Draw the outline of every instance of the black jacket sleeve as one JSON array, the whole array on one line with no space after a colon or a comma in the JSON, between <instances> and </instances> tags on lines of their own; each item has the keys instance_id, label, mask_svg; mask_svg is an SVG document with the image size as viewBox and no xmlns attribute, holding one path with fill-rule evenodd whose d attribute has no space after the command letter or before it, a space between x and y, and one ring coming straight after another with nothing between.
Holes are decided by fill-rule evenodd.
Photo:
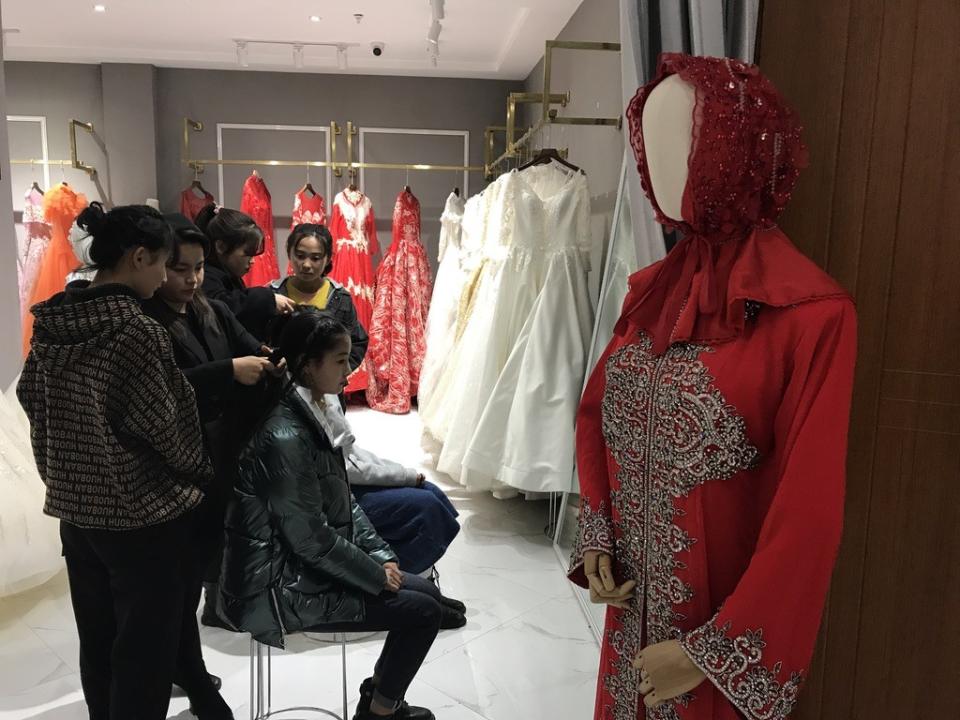
<instances>
[{"instance_id":1,"label":"black jacket sleeve","mask_svg":"<svg viewBox=\"0 0 960 720\"><path fill-rule=\"evenodd\" d=\"M225 303L215 301L211 304L217 314L220 325L226 334L234 358L262 355L261 350L263 344L247 330ZM261 288L253 288L256 290Z\"/></svg>"},{"instance_id":2,"label":"black jacket sleeve","mask_svg":"<svg viewBox=\"0 0 960 720\"><path fill-rule=\"evenodd\" d=\"M353 301L348 291L339 287L335 292L335 301L328 304L328 308L333 310L338 320L350 331L352 346L349 361L351 370L356 370L362 362L366 354L369 340L367 333L359 321Z\"/></svg>"},{"instance_id":3,"label":"black jacket sleeve","mask_svg":"<svg viewBox=\"0 0 960 720\"><path fill-rule=\"evenodd\" d=\"M208 264L202 288L207 297L224 303L253 337L260 341L264 341L269 323L277 314L275 294L270 287L245 288L238 284L230 283L224 271L218 268L212 268Z\"/></svg>"}]
</instances>

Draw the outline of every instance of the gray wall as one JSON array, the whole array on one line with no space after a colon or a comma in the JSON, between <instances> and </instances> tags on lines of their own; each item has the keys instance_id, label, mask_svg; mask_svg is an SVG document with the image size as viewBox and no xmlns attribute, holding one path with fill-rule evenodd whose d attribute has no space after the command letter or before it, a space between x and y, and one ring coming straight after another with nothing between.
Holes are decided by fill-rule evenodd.
<instances>
[{"instance_id":1,"label":"gray wall","mask_svg":"<svg viewBox=\"0 0 960 720\"><path fill-rule=\"evenodd\" d=\"M608 240L617 193L622 156L626 139L625 128L554 125L544 130L534 144L543 147L569 148L568 160L587 172L591 196L592 224L595 251L592 260L591 286L596 294L602 270L603 252ZM561 116L615 117L622 114L620 56L616 52L555 50L552 55L551 92L571 92L571 101L566 108L559 108ZM556 40L619 42L619 5L617 0L585 0ZM524 82L527 91L543 91L543 63L542 59ZM527 107L527 117L529 124L539 117L540 105Z\"/></svg>"},{"instance_id":2,"label":"gray wall","mask_svg":"<svg viewBox=\"0 0 960 720\"><path fill-rule=\"evenodd\" d=\"M186 115L205 124L205 131L191 134L192 157L216 158L216 123L305 125L326 126L334 120L344 127L349 119L358 127L420 128L470 131L471 165L483 165L483 130L489 124L502 124L507 93L521 89L520 83L497 81L282 73L157 69L157 92L159 197L164 208L175 208L181 191L194 177L181 162L183 119ZM224 130L224 159L326 159L320 139L312 134ZM462 148L456 141L441 137L375 136L368 141L368 162L462 164ZM462 175L443 172L410 172L409 184L421 202L424 242L434 263L439 219L445 199L454 185L462 186ZM394 201L408 178L404 171L368 170L363 188L372 199L382 245L388 245ZM259 168L273 198L278 247L284 244L295 192L305 183L304 168ZM227 166L224 170L225 198L217 198L223 205L238 207L243 183L252 168ZM216 168L209 167L200 179L205 187L217 196ZM315 189L326 196L325 175L320 169L310 174ZM484 187L480 172L470 176L471 194ZM339 136L337 153L340 160L346 159L345 136ZM333 195L349 182L345 172L343 178L333 180ZM359 159L359 135L355 140L354 158ZM328 212L332 198L326 197Z\"/></svg>"}]
</instances>

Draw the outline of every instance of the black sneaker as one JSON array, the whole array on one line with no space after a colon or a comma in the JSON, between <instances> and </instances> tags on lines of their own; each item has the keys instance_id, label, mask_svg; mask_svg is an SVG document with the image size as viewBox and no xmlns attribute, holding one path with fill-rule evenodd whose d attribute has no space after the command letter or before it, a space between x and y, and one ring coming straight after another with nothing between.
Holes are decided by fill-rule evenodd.
<instances>
[{"instance_id":1,"label":"black sneaker","mask_svg":"<svg viewBox=\"0 0 960 720\"><path fill-rule=\"evenodd\" d=\"M449 598L441 595L441 603L444 607L449 608L465 616L467 608L465 604L461 601Z\"/></svg>"},{"instance_id":2,"label":"black sneaker","mask_svg":"<svg viewBox=\"0 0 960 720\"><path fill-rule=\"evenodd\" d=\"M428 709L409 705L405 701L389 716L374 715L370 709L375 688L372 678L368 678L361 683L360 692L361 696L353 720L435 720L434 714Z\"/></svg>"},{"instance_id":3,"label":"black sneaker","mask_svg":"<svg viewBox=\"0 0 960 720\"><path fill-rule=\"evenodd\" d=\"M467 619L465 615L445 605L442 607L440 629L445 630L459 629L463 627L467 624Z\"/></svg>"}]
</instances>

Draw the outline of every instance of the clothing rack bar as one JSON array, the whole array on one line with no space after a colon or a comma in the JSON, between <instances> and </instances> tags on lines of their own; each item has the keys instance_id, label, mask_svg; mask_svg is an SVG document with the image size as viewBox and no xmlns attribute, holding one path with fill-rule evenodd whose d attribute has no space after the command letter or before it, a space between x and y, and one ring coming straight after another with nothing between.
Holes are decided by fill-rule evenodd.
<instances>
[{"instance_id":1,"label":"clothing rack bar","mask_svg":"<svg viewBox=\"0 0 960 720\"><path fill-rule=\"evenodd\" d=\"M59 160L27 159L15 159L10 160L10 164L23 165L43 165L48 166L73 167L73 160Z\"/></svg>"}]
</instances>

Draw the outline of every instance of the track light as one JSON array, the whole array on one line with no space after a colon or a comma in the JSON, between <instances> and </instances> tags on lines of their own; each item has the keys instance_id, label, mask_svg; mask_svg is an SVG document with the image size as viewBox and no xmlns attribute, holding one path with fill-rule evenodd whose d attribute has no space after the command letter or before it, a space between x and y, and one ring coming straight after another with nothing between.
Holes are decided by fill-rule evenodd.
<instances>
[{"instance_id":1,"label":"track light","mask_svg":"<svg viewBox=\"0 0 960 720\"><path fill-rule=\"evenodd\" d=\"M302 69L304 66L304 46L301 44L293 44L293 56L294 64L297 69Z\"/></svg>"},{"instance_id":2,"label":"track light","mask_svg":"<svg viewBox=\"0 0 960 720\"><path fill-rule=\"evenodd\" d=\"M249 60L248 56L247 43L243 41L236 41L236 52L238 65L244 68L249 67Z\"/></svg>"},{"instance_id":3,"label":"track light","mask_svg":"<svg viewBox=\"0 0 960 720\"><path fill-rule=\"evenodd\" d=\"M444 6L445 3L444 0L430 0L430 4L432 8L433 16L436 19L440 20L445 19Z\"/></svg>"},{"instance_id":4,"label":"track light","mask_svg":"<svg viewBox=\"0 0 960 720\"><path fill-rule=\"evenodd\" d=\"M346 70L348 67L347 50L347 46L341 44L337 46L337 63L338 69L342 70Z\"/></svg>"}]
</instances>

